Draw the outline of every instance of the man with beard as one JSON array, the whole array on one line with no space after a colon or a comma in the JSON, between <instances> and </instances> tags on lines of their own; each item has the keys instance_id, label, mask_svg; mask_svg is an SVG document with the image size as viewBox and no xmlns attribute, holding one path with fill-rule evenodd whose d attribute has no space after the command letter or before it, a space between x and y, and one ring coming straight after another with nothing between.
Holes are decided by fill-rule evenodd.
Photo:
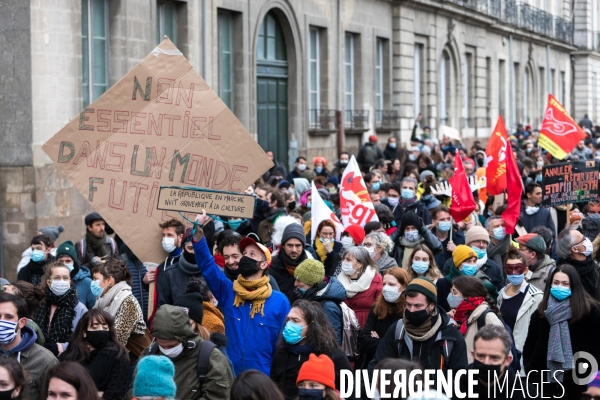
<instances>
[{"instance_id":1,"label":"man with beard","mask_svg":"<svg viewBox=\"0 0 600 400\"><path fill-rule=\"evenodd\" d=\"M300 224L292 223L285 228L282 236L281 247L278 254L273 257L272 267L270 273L275 279L281 291L288 299L291 304L297 299L294 283L295 281L294 275L296 267L303 261L309 258L313 258L305 251L306 243L306 239L303 228Z\"/></svg>"},{"instance_id":2,"label":"man with beard","mask_svg":"<svg viewBox=\"0 0 600 400\"><path fill-rule=\"evenodd\" d=\"M203 213L197 216L194 228L193 245L196 261L211 291L221 307L225 318L225 328L228 339L227 352L237 375L246 370L256 369L269 376L272 359L278 337L290 310L290 304L283 294L272 290L267 272L272 260L271 254L267 248L257 243L252 238L245 238L239 243L243 254L236 266L240 273L234 283L222 273L211 255L201 228L211 220L203 209Z\"/></svg>"},{"instance_id":3,"label":"man with beard","mask_svg":"<svg viewBox=\"0 0 600 400\"><path fill-rule=\"evenodd\" d=\"M87 267L91 271L96 266L101 264L103 258L115 258L120 259L119 252L115 240L106 234L105 227L106 227L104 219L98 213L94 212L85 216L86 232L85 238L76 243L75 246L78 258L78 265Z\"/></svg>"},{"instance_id":4,"label":"man with beard","mask_svg":"<svg viewBox=\"0 0 600 400\"><path fill-rule=\"evenodd\" d=\"M527 232L531 232L534 227L541 226L545 226L551 229L552 232L555 232L555 225L550 213L549 209L540 207L542 200L542 189L540 185L536 183L531 183L526 186L525 191L527 198L525 205L522 209L520 219Z\"/></svg>"},{"instance_id":5,"label":"man with beard","mask_svg":"<svg viewBox=\"0 0 600 400\"><path fill-rule=\"evenodd\" d=\"M231 234L223 237L218 244L218 251L223 255L224 261L224 267L223 271L226 277L232 282L236 280L240 273L238 268L239 262L242 257L242 251L240 248L240 242L242 241L242 237L237 234ZM273 276L269 275L269 282L274 291L280 291L276 281Z\"/></svg>"}]
</instances>

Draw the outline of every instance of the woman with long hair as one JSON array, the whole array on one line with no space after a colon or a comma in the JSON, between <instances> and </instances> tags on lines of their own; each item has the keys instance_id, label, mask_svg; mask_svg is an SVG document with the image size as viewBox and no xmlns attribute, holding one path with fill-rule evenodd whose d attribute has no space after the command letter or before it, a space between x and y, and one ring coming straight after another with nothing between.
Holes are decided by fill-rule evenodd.
<instances>
[{"instance_id":1,"label":"woman with long hair","mask_svg":"<svg viewBox=\"0 0 600 400\"><path fill-rule=\"evenodd\" d=\"M361 327L363 327L366 321L370 309L380 295L382 290L382 278L378 271L377 267L365 247L352 246L344 251L342 265L342 271L337 278L346 290L346 303L354 312Z\"/></svg>"},{"instance_id":2,"label":"woman with long hair","mask_svg":"<svg viewBox=\"0 0 600 400\"><path fill-rule=\"evenodd\" d=\"M122 261L110 257L106 262L95 267L93 271L94 280L91 285L92 291L98 298L94 308L106 311L114 318L115 334L117 340L131 351L134 357L138 357L142 350L151 344L148 335L146 335L146 327L141 308L135 297L129 284L131 277L130 273ZM131 338L135 339L132 344L128 345Z\"/></svg>"},{"instance_id":3,"label":"woman with long hair","mask_svg":"<svg viewBox=\"0 0 600 400\"><path fill-rule=\"evenodd\" d=\"M20 363L15 358L1 357L0 360L0 399L4 399L27 400L24 393L24 388L27 382L26 383L25 373Z\"/></svg>"},{"instance_id":4,"label":"woman with long hair","mask_svg":"<svg viewBox=\"0 0 600 400\"><path fill-rule=\"evenodd\" d=\"M327 219L320 222L317 228L316 235L313 245L319 259L325 267L326 272L335 269L334 261L339 258L338 254L343 250L343 244L335 240L336 236L336 225L330 220Z\"/></svg>"},{"instance_id":5,"label":"woman with long hair","mask_svg":"<svg viewBox=\"0 0 600 400\"><path fill-rule=\"evenodd\" d=\"M274 400L284 400L284 396L274 382L267 376L263 373L257 370L246 370L239 375L235 380L231 388L230 395L230 400L261 400L265 399Z\"/></svg>"},{"instance_id":6,"label":"woman with long hair","mask_svg":"<svg viewBox=\"0 0 600 400\"><path fill-rule=\"evenodd\" d=\"M104 400L118 400L123 398L128 390L127 383L129 364L129 360L125 347L116 340L113 317L105 311L97 309L91 309L82 316L69 343L67 350L58 358L62 361L74 361L85 367L93 380L100 395Z\"/></svg>"},{"instance_id":7,"label":"woman with long hair","mask_svg":"<svg viewBox=\"0 0 600 400\"><path fill-rule=\"evenodd\" d=\"M42 399L55 400L65 399L74 400L90 400L99 398L96 388L92 379L84 367L77 363L73 362L66 362L55 365L47 371L40 398Z\"/></svg>"},{"instance_id":8,"label":"woman with long hair","mask_svg":"<svg viewBox=\"0 0 600 400\"><path fill-rule=\"evenodd\" d=\"M45 299L32 318L44 333L45 339L44 347L51 351L56 357L67 348L69 340L78 322L87 309L79 300L75 287L71 280L69 269L62 263L55 262L48 265L46 269L41 283L41 287L44 291Z\"/></svg>"},{"instance_id":9,"label":"woman with long hair","mask_svg":"<svg viewBox=\"0 0 600 400\"><path fill-rule=\"evenodd\" d=\"M536 370L540 371L545 370L544 381L549 383L544 384L543 390L545 395L573 399L577 398L586 388L585 384L574 383L572 370L578 366L573 363L573 355L579 352L586 352L596 359L600 360L600 346L596 337L600 331L600 305L584 288L580 275L574 266L563 264L556 267L549 275L543 298L536 311L532 314L526 340L523 349L523 363L525 372Z\"/></svg>"},{"instance_id":10,"label":"woman with long hair","mask_svg":"<svg viewBox=\"0 0 600 400\"><path fill-rule=\"evenodd\" d=\"M4 290L9 293L21 298L26 301L28 314L27 317L27 326L35 332L37 336L36 343L43 346L45 342L45 335L33 319L32 320L34 314L38 309L44 300L44 290L31 284L31 283L24 281L16 281L12 283L4 286Z\"/></svg>"},{"instance_id":11,"label":"woman with long hair","mask_svg":"<svg viewBox=\"0 0 600 400\"><path fill-rule=\"evenodd\" d=\"M300 368L304 362L308 360L311 353L318 355L324 354L332 359L335 367L336 387L340 386L340 370L352 368L346 355L339 347L335 333L327 317L317 302L302 300L297 300L293 305L288 315L286 324L278 343L278 348L273 358L271 366L271 379L276 383L283 393L286 399L293 400L298 396L298 388L296 382Z\"/></svg>"},{"instance_id":12,"label":"woman with long hair","mask_svg":"<svg viewBox=\"0 0 600 400\"><path fill-rule=\"evenodd\" d=\"M387 167L388 173L389 179L390 177L390 182L394 182L400 178L401 168L401 163L399 159L398 158L394 158Z\"/></svg>"},{"instance_id":13,"label":"woman with long hair","mask_svg":"<svg viewBox=\"0 0 600 400\"><path fill-rule=\"evenodd\" d=\"M366 368L374 356L380 341L390 327L403 316L405 304L405 299L403 293L410 280L408 273L400 267L393 267L386 270L383 275L383 290L377 301L370 309L365 325L358 335L359 357L357 368Z\"/></svg>"},{"instance_id":14,"label":"woman with long hair","mask_svg":"<svg viewBox=\"0 0 600 400\"><path fill-rule=\"evenodd\" d=\"M410 268L407 269L411 280L420 277L426 277L432 281L435 284L437 280L443 277L443 276L437 266L435 260L433 253L425 244L419 244L414 247L410 257Z\"/></svg>"},{"instance_id":15,"label":"woman with long hair","mask_svg":"<svg viewBox=\"0 0 600 400\"><path fill-rule=\"evenodd\" d=\"M450 293L448 296L448 302L452 308L449 314L460 326L459 330L464 335L467 346L468 363L472 363L474 359L472 355L475 334L479 330L478 319L482 316L484 324L480 327L487 325L498 325L504 327L503 323L498 317L499 310L489 295L481 280L475 277L462 275L455 279Z\"/></svg>"}]
</instances>

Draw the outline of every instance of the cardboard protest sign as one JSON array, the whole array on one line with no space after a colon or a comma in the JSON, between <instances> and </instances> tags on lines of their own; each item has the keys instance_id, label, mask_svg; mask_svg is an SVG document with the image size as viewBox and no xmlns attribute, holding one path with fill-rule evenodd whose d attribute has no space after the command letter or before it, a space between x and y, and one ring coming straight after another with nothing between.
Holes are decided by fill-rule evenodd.
<instances>
[{"instance_id":1,"label":"cardboard protest sign","mask_svg":"<svg viewBox=\"0 0 600 400\"><path fill-rule=\"evenodd\" d=\"M218 96L198 74L170 40L165 39L159 46L104 94L85 109L44 145L44 150L54 162L142 261L161 261L167 256L161 246L161 231L157 224L173 218L183 220L177 212L157 211L157 197L161 186L186 186L241 193L273 165L261 148Z\"/></svg>"},{"instance_id":2,"label":"cardboard protest sign","mask_svg":"<svg viewBox=\"0 0 600 400\"><path fill-rule=\"evenodd\" d=\"M222 216L249 218L253 218L254 212L255 197L251 195L237 194L233 194L225 192L217 192L178 188L176 187L160 187L157 210L178 211L194 214L201 214L203 209L209 214L214 214Z\"/></svg>"},{"instance_id":3,"label":"cardboard protest sign","mask_svg":"<svg viewBox=\"0 0 600 400\"><path fill-rule=\"evenodd\" d=\"M598 201L598 182L600 165L598 161L592 160L563 163L553 164L543 167L542 172L542 206L549 207L577 202Z\"/></svg>"}]
</instances>

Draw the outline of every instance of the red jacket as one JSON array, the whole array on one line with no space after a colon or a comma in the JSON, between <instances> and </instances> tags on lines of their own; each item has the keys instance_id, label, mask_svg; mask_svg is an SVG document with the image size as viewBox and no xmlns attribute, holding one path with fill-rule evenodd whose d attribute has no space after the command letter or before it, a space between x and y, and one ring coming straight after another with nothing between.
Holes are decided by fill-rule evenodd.
<instances>
[{"instance_id":1,"label":"red jacket","mask_svg":"<svg viewBox=\"0 0 600 400\"><path fill-rule=\"evenodd\" d=\"M382 291L382 278L380 274L376 273L369 287L366 291L356 294L354 297L345 299L346 304L354 311L362 330L366 322L370 310L374 303L376 302Z\"/></svg>"}]
</instances>

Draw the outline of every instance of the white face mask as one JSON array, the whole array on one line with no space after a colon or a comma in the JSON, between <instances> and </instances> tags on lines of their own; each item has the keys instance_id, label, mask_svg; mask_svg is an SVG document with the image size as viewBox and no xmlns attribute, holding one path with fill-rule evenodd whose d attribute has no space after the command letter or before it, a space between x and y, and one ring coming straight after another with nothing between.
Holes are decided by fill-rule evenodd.
<instances>
[{"instance_id":1,"label":"white face mask","mask_svg":"<svg viewBox=\"0 0 600 400\"><path fill-rule=\"evenodd\" d=\"M70 270L68 271L73 271L74 267L74 263L70 263L68 264L63 264Z\"/></svg>"},{"instance_id":2,"label":"white face mask","mask_svg":"<svg viewBox=\"0 0 600 400\"><path fill-rule=\"evenodd\" d=\"M526 206L526 210L525 210L527 215L532 215L538 212L539 211L539 207L535 206L534 207L528 206Z\"/></svg>"},{"instance_id":3,"label":"white face mask","mask_svg":"<svg viewBox=\"0 0 600 400\"><path fill-rule=\"evenodd\" d=\"M297 169L298 167L298 170L302 171L306 170L306 166L307 168L306 164L298 164Z\"/></svg>"},{"instance_id":4,"label":"white face mask","mask_svg":"<svg viewBox=\"0 0 600 400\"><path fill-rule=\"evenodd\" d=\"M176 248L175 243L175 239L173 238L164 237L162 241L162 245L164 250L168 253L169 253L173 252Z\"/></svg>"},{"instance_id":5,"label":"white face mask","mask_svg":"<svg viewBox=\"0 0 600 400\"><path fill-rule=\"evenodd\" d=\"M183 345L180 343L179 345L174 347L170 349L166 349L159 345L159 349L161 353L170 358L175 358L179 356L182 353L183 349Z\"/></svg>"},{"instance_id":6,"label":"white face mask","mask_svg":"<svg viewBox=\"0 0 600 400\"><path fill-rule=\"evenodd\" d=\"M351 262L342 262L342 268L341 268L343 273L350 276L355 274L356 272L356 271L353 267Z\"/></svg>"},{"instance_id":7,"label":"white face mask","mask_svg":"<svg viewBox=\"0 0 600 400\"><path fill-rule=\"evenodd\" d=\"M388 285L384 286L382 290L382 294L385 300L390 303L394 303L397 301L401 294L397 287L396 287Z\"/></svg>"},{"instance_id":8,"label":"white face mask","mask_svg":"<svg viewBox=\"0 0 600 400\"><path fill-rule=\"evenodd\" d=\"M52 280L51 282L50 289L55 295L60 296L64 295L70 288L70 281L56 280Z\"/></svg>"},{"instance_id":9,"label":"white face mask","mask_svg":"<svg viewBox=\"0 0 600 400\"><path fill-rule=\"evenodd\" d=\"M344 248L347 248L353 246L353 241L352 237L348 236L341 238L341 242Z\"/></svg>"}]
</instances>

